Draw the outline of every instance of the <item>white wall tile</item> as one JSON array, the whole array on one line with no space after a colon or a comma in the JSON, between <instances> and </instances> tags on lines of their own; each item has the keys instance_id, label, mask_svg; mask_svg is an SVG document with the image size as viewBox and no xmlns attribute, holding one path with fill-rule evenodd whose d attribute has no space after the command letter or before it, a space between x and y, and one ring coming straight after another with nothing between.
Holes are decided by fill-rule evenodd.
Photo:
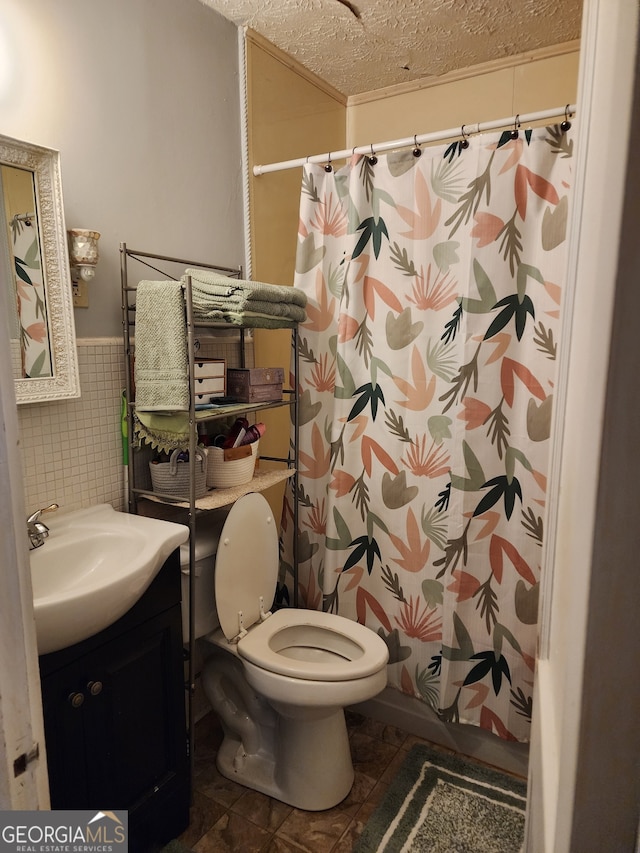
<instances>
[{"instance_id":1,"label":"white wall tile","mask_svg":"<svg viewBox=\"0 0 640 853\"><path fill-rule=\"evenodd\" d=\"M81 396L78 400L23 405L18 408L26 506L28 511L55 502L67 510L105 502L120 510L124 507L120 420L121 392L124 387L124 349L121 341L114 339L100 344L78 342L78 350Z\"/></svg>"}]
</instances>

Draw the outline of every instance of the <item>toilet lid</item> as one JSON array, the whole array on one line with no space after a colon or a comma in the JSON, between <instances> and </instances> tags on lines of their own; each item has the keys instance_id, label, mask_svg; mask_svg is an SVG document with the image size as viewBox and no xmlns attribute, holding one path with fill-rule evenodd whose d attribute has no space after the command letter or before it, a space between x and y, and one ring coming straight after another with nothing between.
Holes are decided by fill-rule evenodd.
<instances>
[{"instance_id":1,"label":"toilet lid","mask_svg":"<svg viewBox=\"0 0 640 853\"><path fill-rule=\"evenodd\" d=\"M262 595L265 613L270 609L275 593L279 562L278 535L272 511L267 501L261 494L251 493L238 499L232 507L221 531L215 566L215 591L217 612L221 628L226 638L231 640L260 620L260 599ZM242 612L242 627L238 614Z\"/></svg>"}]
</instances>

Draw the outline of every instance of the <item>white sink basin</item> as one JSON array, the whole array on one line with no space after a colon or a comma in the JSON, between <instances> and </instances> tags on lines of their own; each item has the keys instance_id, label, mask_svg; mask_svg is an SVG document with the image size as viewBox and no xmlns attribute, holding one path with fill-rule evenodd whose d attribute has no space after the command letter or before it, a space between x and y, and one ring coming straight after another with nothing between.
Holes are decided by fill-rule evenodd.
<instances>
[{"instance_id":1,"label":"white sink basin","mask_svg":"<svg viewBox=\"0 0 640 853\"><path fill-rule=\"evenodd\" d=\"M45 654L62 649L88 638L114 623L138 601L173 550L189 538L189 529L183 525L116 511L109 504L100 504L87 509L49 515L44 518L50 531L42 546L30 551L30 559L38 653Z\"/></svg>"}]
</instances>

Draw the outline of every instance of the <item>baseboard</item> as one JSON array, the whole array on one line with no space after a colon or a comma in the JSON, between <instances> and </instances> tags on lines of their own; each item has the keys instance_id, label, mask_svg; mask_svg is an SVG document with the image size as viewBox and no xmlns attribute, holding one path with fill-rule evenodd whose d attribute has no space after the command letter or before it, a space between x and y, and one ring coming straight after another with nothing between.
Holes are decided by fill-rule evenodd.
<instances>
[{"instance_id":1,"label":"baseboard","mask_svg":"<svg viewBox=\"0 0 640 853\"><path fill-rule=\"evenodd\" d=\"M506 741L485 730L469 725L442 723L428 706L413 697L407 696L392 688L388 687L373 699L350 707L350 709L365 716L399 728L406 732L508 772L516 774L526 779L528 770L529 745Z\"/></svg>"}]
</instances>

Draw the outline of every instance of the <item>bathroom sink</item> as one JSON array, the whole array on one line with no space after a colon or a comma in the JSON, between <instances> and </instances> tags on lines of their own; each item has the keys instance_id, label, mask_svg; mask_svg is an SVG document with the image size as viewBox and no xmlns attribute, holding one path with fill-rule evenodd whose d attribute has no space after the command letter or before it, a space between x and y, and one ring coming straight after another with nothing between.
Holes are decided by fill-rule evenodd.
<instances>
[{"instance_id":1,"label":"bathroom sink","mask_svg":"<svg viewBox=\"0 0 640 853\"><path fill-rule=\"evenodd\" d=\"M48 515L46 521L50 531L42 546L30 551L30 561L38 653L44 654L56 651L86 639L113 624L139 600L173 550L189 538L189 529L183 525L116 511L107 503L85 509Z\"/></svg>"}]
</instances>

